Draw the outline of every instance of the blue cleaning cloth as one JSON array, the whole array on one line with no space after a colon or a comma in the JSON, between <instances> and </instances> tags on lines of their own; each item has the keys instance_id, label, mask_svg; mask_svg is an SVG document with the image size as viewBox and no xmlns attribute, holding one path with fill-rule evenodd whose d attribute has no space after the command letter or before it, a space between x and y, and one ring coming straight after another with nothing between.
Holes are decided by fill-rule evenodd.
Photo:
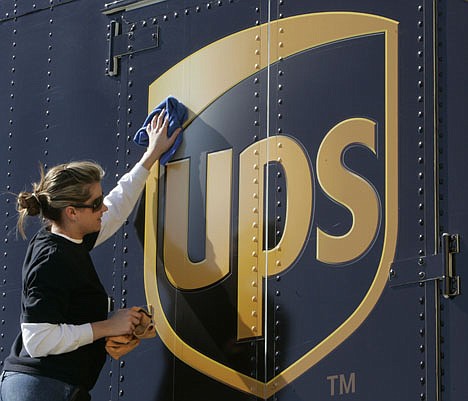
<instances>
[{"instance_id":1,"label":"blue cleaning cloth","mask_svg":"<svg viewBox=\"0 0 468 401\"><path fill-rule=\"evenodd\" d=\"M181 128L187 118L188 114L187 108L175 98L170 96L168 97L155 108L147 117L144 122L142 127L135 134L133 139L136 144L147 147L149 143L149 139L146 128L151 121L155 114L159 114L164 108L169 117L168 134L169 138L177 128ZM165 165L172 157L179 147L182 141L182 131L176 139L174 143L169 150L162 155L159 161L160 164Z\"/></svg>"}]
</instances>

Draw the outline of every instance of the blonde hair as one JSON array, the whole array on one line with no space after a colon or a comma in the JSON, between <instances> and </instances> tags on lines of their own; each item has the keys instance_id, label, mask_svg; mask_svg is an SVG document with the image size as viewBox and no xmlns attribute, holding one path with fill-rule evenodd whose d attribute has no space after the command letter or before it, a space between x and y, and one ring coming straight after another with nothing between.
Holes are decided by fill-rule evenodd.
<instances>
[{"instance_id":1,"label":"blonde hair","mask_svg":"<svg viewBox=\"0 0 468 401\"><path fill-rule=\"evenodd\" d=\"M89 161L77 161L58 165L52 168L46 173L42 165L40 167L40 182L32 184L32 192L23 191L17 197L17 210L19 213L17 225L18 230L24 239L26 237L24 229L25 220L26 216L35 216L39 215L45 220L60 222L63 209L71 204L85 202L91 196L90 189L90 185L97 182L100 182L104 175L104 171L101 166L96 163Z\"/></svg>"}]
</instances>

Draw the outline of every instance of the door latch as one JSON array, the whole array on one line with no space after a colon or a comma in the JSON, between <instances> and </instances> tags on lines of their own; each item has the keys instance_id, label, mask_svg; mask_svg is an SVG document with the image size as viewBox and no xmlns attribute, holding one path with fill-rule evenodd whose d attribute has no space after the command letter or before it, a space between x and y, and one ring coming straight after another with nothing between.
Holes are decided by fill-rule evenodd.
<instances>
[{"instance_id":1,"label":"door latch","mask_svg":"<svg viewBox=\"0 0 468 401\"><path fill-rule=\"evenodd\" d=\"M393 262L390 267L389 277L390 287L405 285L434 280L440 280L442 283L442 293L445 298L449 298L454 297L460 294L460 278L456 273L454 258L454 254L459 253L460 248L459 243L459 234L455 234L443 233L440 239L440 252L436 254L424 257L412 258Z\"/></svg>"},{"instance_id":2,"label":"door latch","mask_svg":"<svg viewBox=\"0 0 468 401\"><path fill-rule=\"evenodd\" d=\"M159 25L157 25L156 20L151 24L144 23L140 27L135 23L123 24L113 19L109 24L108 45L108 57L107 61L108 65L107 72L107 76L117 76L119 73L119 62L122 57L154 49L159 47Z\"/></svg>"},{"instance_id":3,"label":"door latch","mask_svg":"<svg viewBox=\"0 0 468 401\"><path fill-rule=\"evenodd\" d=\"M443 279L444 283L442 291L445 298L448 298L460 295L460 277L456 275L453 255L459 252L459 234L451 234L445 233L442 234L441 243L442 254L444 255L445 259L444 263L445 271L444 277Z\"/></svg>"}]
</instances>

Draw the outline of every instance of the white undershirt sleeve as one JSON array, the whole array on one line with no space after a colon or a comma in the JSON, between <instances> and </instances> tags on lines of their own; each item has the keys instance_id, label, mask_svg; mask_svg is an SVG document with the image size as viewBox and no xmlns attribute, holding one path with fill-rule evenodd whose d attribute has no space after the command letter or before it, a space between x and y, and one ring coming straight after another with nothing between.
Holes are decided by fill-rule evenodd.
<instances>
[{"instance_id":1,"label":"white undershirt sleeve","mask_svg":"<svg viewBox=\"0 0 468 401\"><path fill-rule=\"evenodd\" d=\"M22 337L24 346L29 355L34 358L60 354L73 351L82 346L89 344L93 342L93 332L91 324L87 323L82 325L56 324L44 323L22 323L21 326Z\"/></svg>"},{"instance_id":2,"label":"white undershirt sleeve","mask_svg":"<svg viewBox=\"0 0 468 401\"><path fill-rule=\"evenodd\" d=\"M132 211L145 185L147 177L149 176L149 171L140 164L136 164L132 170L124 175L118 182L116 187L105 197L104 202L108 209L103 215L101 228L95 246L99 245L109 238L121 227Z\"/></svg>"}]
</instances>

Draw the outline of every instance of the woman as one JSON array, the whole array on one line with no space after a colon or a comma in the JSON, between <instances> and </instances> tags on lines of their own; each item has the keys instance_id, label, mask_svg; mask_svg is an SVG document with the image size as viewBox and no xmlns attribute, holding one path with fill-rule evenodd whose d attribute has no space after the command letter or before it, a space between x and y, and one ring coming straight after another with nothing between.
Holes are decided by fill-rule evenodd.
<instances>
[{"instance_id":1,"label":"woman","mask_svg":"<svg viewBox=\"0 0 468 401\"><path fill-rule=\"evenodd\" d=\"M76 162L57 166L42 174L40 183L35 184L31 193L23 192L18 195L18 229L24 236L23 223L26 215L41 215L48 224L32 238L27 251L23 267L23 280L21 330L12 347L11 353L5 361L0 383L0 401L81 401L90 400L89 392L93 387L106 360L104 337L131 334L140 320L140 313L130 309L120 310L107 319L108 297L95 271L89 251L113 235L129 215L141 193L152 166L164 152L170 148L180 131L176 131L170 138L167 134L168 119L164 111L155 116L147 128L149 139L148 148L137 165L128 173L123 176L115 188L104 199L100 182L104 172L99 165L91 162Z\"/></svg>"}]
</instances>

